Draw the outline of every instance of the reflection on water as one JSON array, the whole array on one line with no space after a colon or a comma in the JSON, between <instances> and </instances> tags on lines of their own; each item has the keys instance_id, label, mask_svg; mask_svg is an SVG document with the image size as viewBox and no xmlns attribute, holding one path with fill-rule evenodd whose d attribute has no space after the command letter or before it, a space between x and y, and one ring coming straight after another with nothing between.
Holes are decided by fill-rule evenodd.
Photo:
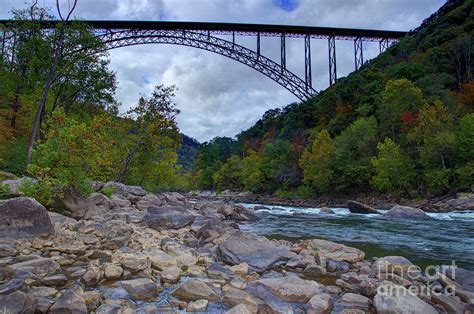
<instances>
[{"instance_id":1,"label":"reflection on water","mask_svg":"<svg viewBox=\"0 0 474 314\"><path fill-rule=\"evenodd\" d=\"M319 238L340 242L364 250L367 258L391 255L402 255L422 267L429 265L450 264L453 259L458 266L474 270L474 211L428 214L434 219L424 220L402 219L386 219L377 214L364 215L360 214L351 214L348 209L340 208L334 208L335 215L319 215L319 208L307 208L283 207L279 206L280 210L261 210L263 218L258 221L242 225L241 228L271 238L293 240ZM253 207L253 204L243 204L248 207Z\"/></svg>"}]
</instances>

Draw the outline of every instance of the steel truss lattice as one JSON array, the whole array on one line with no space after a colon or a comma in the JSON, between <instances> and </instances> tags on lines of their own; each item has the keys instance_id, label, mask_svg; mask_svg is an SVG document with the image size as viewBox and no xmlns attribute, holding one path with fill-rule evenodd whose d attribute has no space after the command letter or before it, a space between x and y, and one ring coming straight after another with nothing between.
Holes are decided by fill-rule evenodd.
<instances>
[{"instance_id":1,"label":"steel truss lattice","mask_svg":"<svg viewBox=\"0 0 474 314\"><path fill-rule=\"evenodd\" d=\"M282 52L282 58L283 64L281 65L260 54L259 48L257 52L237 44L233 41L228 41L211 35L207 32L180 30L105 30L97 34L100 39L104 42L107 50L128 46L143 44L172 44L193 47L213 52L227 57L244 64L256 70L270 78L288 90L301 100L306 100L318 93L303 80L287 69L284 60L284 52Z\"/></svg>"}]
</instances>

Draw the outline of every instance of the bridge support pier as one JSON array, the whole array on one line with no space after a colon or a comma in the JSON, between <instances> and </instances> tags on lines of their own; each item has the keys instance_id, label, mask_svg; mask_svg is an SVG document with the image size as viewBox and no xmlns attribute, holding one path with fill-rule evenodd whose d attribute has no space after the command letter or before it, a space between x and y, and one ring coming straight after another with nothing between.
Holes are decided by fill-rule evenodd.
<instances>
[{"instance_id":1,"label":"bridge support pier","mask_svg":"<svg viewBox=\"0 0 474 314\"><path fill-rule=\"evenodd\" d=\"M334 35L331 35L328 39L329 60L329 82L330 86L336 83L337 79L336 57L336 50L335 39L336 39Z\"/></svg>"},{"instance_id":2,"label":"bridge support pier","mask_svg":"<svg viewBox=\"0 0 474 314\"><path fill-rule=\"evenodd\" d=\"M311 52L310 39L310 35L306 35L305 38L305 79L306 91L310 91L312 88L312 81L311 60Z\"/></svg>"},{"instance_id":3,"label":"bridge support pier","mask_svg":"<svg viewBox=\"0 0 474 314\"><path fill-rule=\"evenodd\" d=\"M282 74L286 68L286 37L284 33L282 33L281 36L281 60Z\"/></svg>"},{"instance_id":4,"label":"bridge support pier","mask_svg":"<svg viewBox=\"0 0 474 314\"><path fill-rule=\"evenodd\" d=\"M363 42L361 37L357 37L354 41L354 51L355 69L356 71L360 69L363 65L364 61L363 60Z\"/></svg>"},{"instance_id":5,"label":"bridge support pier","mask_svg":"<svg viewBox=\"0 0 474 314\"><path fill-rule=\"evenodd\" d=\"M384 38L379 41L379 49L380 53L381 53L388 49L389 45L389 41L388 38Z\"/></svg>"}]
</instances>

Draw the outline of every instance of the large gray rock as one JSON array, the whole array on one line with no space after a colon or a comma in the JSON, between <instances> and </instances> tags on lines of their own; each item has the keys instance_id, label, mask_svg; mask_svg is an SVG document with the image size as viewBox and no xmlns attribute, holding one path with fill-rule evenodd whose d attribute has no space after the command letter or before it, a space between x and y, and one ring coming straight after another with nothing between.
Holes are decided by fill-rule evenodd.
<instances>
[{"instance_id":1,"label":"large gray rock","mask_svg":"<svg viewBox=\"0 0 474 314\"><path fill-rule=\"evenodd\" d=\"M54 305L50 308L49 313L52 314L85 314L88 312L85 300L83 294L83 289L79 286L75 286L70 288L63 293L56 301Z\"/></svg>"},{"instance_id":2,"label":"large gray rock","mask_svg":"<svg viewBox=\"0 0 474 314\"><path fill-rule=\"evenodd\" d=\"M409 292L405 287L397 285L385 285L380 288L377 294L374 298L374 305L378 314L404 314L408 313L413 314L437 314L438 312L435 308Z\"/></svg>"},{"instance_id":3,"label":"large gray rock","mask_svg":"<svg viewBox=\"0 0 474 314\"><path fill-rule=\"evenodd\" d=\"M323 285L311 280L304 280L298 277L294 276L287 276L289 277L272 278L260 279L255 282L256 285L261 285L265 287L273 294L283 301L292 302L307 302L314 296L323 292Z\"/></svg>"},{"instance_id":4,"label":"large gray rock","mask_svg":"<svg viewBox=\"0 0 474 314\"><path fill-rule=\"evenodd\" d=\"M217 254L220 259L225 262L232 265L237 265L245 262L248 264L250 269L259 272L263 272L284 264L297 255L290 251L289 248L281 245L277 245L269 241L265 241L262 239L255 236L241 234L232 236L218 246Z\"/></svg>"},{"instance_id":5,"label":"large gray rock","mask_svg":"<svg viewBox=\"0 0 474 314\"><path fill-rule=\"evenodd\" d=\"M430 218L423 210L416 208L405 206L397 205L393 207L389 210L389 211L383 214L383 217L388 218L401 218L422 219L430 219Z\"/></svg>"},{"instance_id":6,"label":"large gray rock","mask_svg":"<svg viewBox=\"0 0 474 314\"><path fill-rule=\"evenodd\" d=\"M0 202L0 238L27 238L32 237L54 235L54 228L47 211L42 205L32 198L23 197L19 197Z\"/></svg>"},{"instance_id":7,"label":"large gray rock","mask_svg":"<svg viewBox=\"0 0 474 314\"><path fill-rule=\"evenodd\" d=\"M474 194L470 194L470 195L454 199L452 199L447 202L450 207L454 210L474 210Z\"/></svg>"},{"instance_id":8,"label":"large gray rock","mask_svg":"<svg viewBox=\"0 0 474 314\"><path fill-rule=\"evenodd\" d=\"M159 290L162 290L161 287L159 288L157 284L150 279L146 278L138 278L140 279L127 280L121 282L121 286L136 300L151 301L156 297Z\"/></svg>"},{"instance_id":9,"label":"large gray rock","mask_svg":"<svg viewBox=\"0 0 474 314\"><path fill-rule=\"evenodd\" d=\"M219 297L214 290L213 290L205 283L199 280L192 279L185 282L172 292L172 295L180 299L190 301L195 301L203 299L211 301L215 301L219 299Z\"/></svg>"},{"instance_id":10,"label":"large gray rock","mask_svg":"<svg viewBox=\"0 0 474 314\"><path fill-rule=\"evenodd\" d=\"M12 196L21 196L22 194L20 190L21 185L27 181L29 181L36 184L37 180L36 179L25 177L17 179L11 179L3 181L0 182L0 186L8 186L9 195Z\"/></svg>"},{"instance_id":11,"label":"large gray rock","mask_svg":"<svg viewBox=\"0 0 474 314\"><path fill-rule=\"evenodd\" d=\"M37 307L37 299L20 291L17 291L0 297L0 313L13 314L34 313Z\"/></svg>"},{"instance_id":12,"label":"large gray rock","mask_svg":"<svg viewBox=\"0 0 474 314\"><path fill-rule=\"evenodd\" d=\"M192 224L195 218L188 210L178 207L165 206L167 207L150 207L147 213L144 217L142 221L147 226L156 230L173 229L179 229L187 226Z\"/></svg>"},{"instance_id":13,"label":"large gray rock","mask_svg":"<svg viewBox=\"0 0 474 314\"><path fill-rule=\"evenodd\" d=\"M14 264L9 266L12 269L18 272L27 273L34 275L32 276L44 277L49 276L53 274L58 270L59 270L60 266L57 262L50 258L38 258L30 260Z\"/></svg>"},{"instance_id":14,"label":"large gray rock","mask_svg":"<svg viewBox=\"0 0 474 314\"><path fill-rule=\"evenodd\" d=\"M323 255L326 259L330 259L336 261L342 261L350 263L355 263L363 260L365 256L364 252L356 248L345 246L345 245L330 241L317 239L313 239L308 241L308 249L311 249Z\"/></svg>"},{"instance_id":15,"label":"large gray rock","mask_svg":"<svg viewBox=\"0 0 474 314\"><path fill-rule=\"evenodd\" d=\"M377 214L378 212L377 210L371 207L356 201L348 201L347 203L347 207L352 213L367 214Z\"/></svg>"}]
</instances>

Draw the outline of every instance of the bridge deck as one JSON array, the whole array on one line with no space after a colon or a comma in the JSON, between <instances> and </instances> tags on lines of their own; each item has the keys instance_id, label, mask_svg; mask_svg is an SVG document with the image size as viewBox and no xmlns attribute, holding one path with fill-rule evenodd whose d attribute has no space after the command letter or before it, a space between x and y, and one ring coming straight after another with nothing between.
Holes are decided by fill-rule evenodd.
<instances>
[{"instance_id":1,"label":"bridge deck","mask_svg":"<svg viewBox=\"0 0 474 314\"><path fill-rule=\"evenodd\" d=\"M365 29L321 27L289 25L259 24L227 23L203 22L154 21L104 20L81 20L96 29L125 29L148 30L179 30L202 31L210 32L211 34L238 35L246 35L279 36L283 34L287 37L303 37L308 35L312 38L328 38L334 36L338 39L343 39L364 38L364 40L374 41L384 39L391 39L395 40L403 37L408 33L403 31L396 31ZM44 28L54 27L58 21L43 21ZM4 25L11 22L10 20L0 20L0 25Z\"/></svg>"}]
</instances>

